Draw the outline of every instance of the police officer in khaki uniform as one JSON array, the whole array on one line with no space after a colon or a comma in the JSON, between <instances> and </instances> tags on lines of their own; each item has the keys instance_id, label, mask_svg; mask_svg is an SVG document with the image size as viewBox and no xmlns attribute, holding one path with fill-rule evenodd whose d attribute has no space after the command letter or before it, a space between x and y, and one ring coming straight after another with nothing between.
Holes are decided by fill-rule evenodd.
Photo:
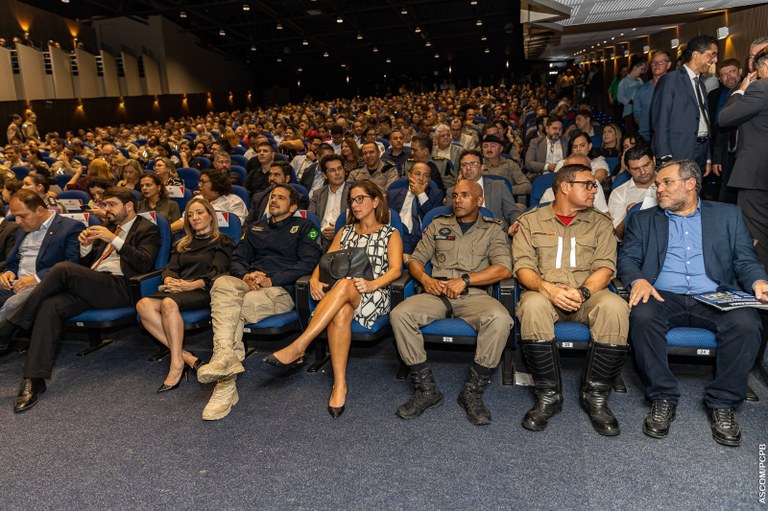
<instances>
[{"instance_id":1,"label":"police officer in khaki uniform","mask_svg":"<svg viewBox=\"0 0 768 511\"><path fill-rule=\"evenodd\" d=\"M261 219L250 227L233 253L229 276L221 276L215 280L211 290L211 314L213 330L213 358L196 371L200 383L217 383L213 393L202 414L203 420L217 420L226 416L239 399L236 387L237 374L244 372L245 349L242 341L244 324L257 322L272 315L289 312L294 306L292 296L295 282L302 276L310 274L318 262L322 252L318 240L320 234L309 220L294 215L301 197L291 185L277 184L272 190L269 202L270 219Z\"/></svg>"},{"instance_id":2,"label":"police officer in khaki uniform","mask_svg":"<svg viewBox=\"0 0 768 511\"><path fill-rule=\"evenodd\" d=\"M401 177L407 176L413 164L420 162L425 163L430 166L431 172L430 179L434 181L445 195L447 189L455 185L458 169L454 169L449 160L439 157L432 157L433 140L429 135L422 133L418 133L411 138L411 157L406 162L403 168L403 173Z\"/></svg>"},{"instance_id":3,"label":"police officer in khaki uniform","mask_svg":"<svg viewBox=\"0 0 768 511\"><path fill-rule=\"evenodd\" d=\"M410 369L415 391L410 400L398 408L397 415L404 419L414 419L430 407L442 404L443 396L437 388L431 369L427 364L421 327L435 320L451 316L462 319L478 332L475 357L459 401L466 411L468 419L477 426L491 423L491 415L482 400L482 395L489 381L492 370L498 365L512 325L514 321L502 304L487 294L483 288L511 276L511 256L506 234L498 221L481 216L478 209L482 203L482 189L475 181L462 180L456 185L452 196L454 214L436 217L426 229L409 262L409 273L424 286L425 293L410 297L391 311L390 319L400 356ZM426 263L431 263L433 267L431 277L425 271Z\"/></svg>"},{"instance_id":4,"label":"police officer in khaki uniform","mask_svg":"<svg viewBox=\"0 0 768 511\"><path fill-rule=\"evenodd\" d=\"M486 135L482 140L483 169L485 174L490 174L505 177L512 185L512 192L514 196L529 194L532 187L531 183L523 173L518 164L512 160L501 156L503 145L502 139L495 135Z\"/></svg>"},{"instance_id":5,"label":"police officer in khaki uniform","mask_svg":"<svg viewBox=\"0 0 768 511\"><path fill-rule=\"evenodd\" d=\"M536 404L525 416L522 426L533 431L544 430L550 417L562 409L562 393L557 346L554 339L554 323L559 320L582 322L589 325L592 339L589 347L580 400L598 433L608 436L619 435L619 424L607 405L609 391L624 362L627 353L628 321L628 305L622 298L606 289L616 270L616 245L610 217L592 208L596 194L596 181L589 167L577 164L564 166L558 173L552 185L555 195L554 202L523 214L518 221L518 229L513 239L514 272L525 291L517 309L521 332L523 353L534 380Z\"/></svg>"}]
</instances>

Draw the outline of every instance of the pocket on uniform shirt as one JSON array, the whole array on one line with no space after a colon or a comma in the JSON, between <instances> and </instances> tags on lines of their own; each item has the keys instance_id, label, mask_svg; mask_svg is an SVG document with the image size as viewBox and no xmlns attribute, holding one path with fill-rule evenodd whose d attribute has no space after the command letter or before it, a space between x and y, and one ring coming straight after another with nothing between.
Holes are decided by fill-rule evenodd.
<instances>
[{"instance_id":1,"label":"pocket on uniform shirt","mask_svg":"<svg viewBox=\"0 0 768 511\"><path fill-rule=\"evenodd\" d=\"M558 237L544 234L533 235L532 240L532 244L536 251L538 258L538 264L539 268L542 272L555 267L556 262Z\"/></svg>"}]
</instances>

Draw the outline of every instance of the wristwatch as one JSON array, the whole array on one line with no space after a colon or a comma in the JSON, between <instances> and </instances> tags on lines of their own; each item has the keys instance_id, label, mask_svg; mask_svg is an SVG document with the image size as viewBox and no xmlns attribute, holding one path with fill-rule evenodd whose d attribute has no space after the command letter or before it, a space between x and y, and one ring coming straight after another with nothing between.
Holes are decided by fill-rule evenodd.
<instances>
[{"instance_id":1,"label":"wristwatch","mask_svg":"<svg viewBox=\"0 0 768 511\"><path fill-rule=\"evenodd\" d=\"M591 297L591 293L589 289L583 286L579 288L579 290L583 298L583 302L585 302Z\"/></svg>"},{"instance_id":2,"label":"wristwatch","mask_svg":"<svg viewBox=\"0 0 768 511\"><path fill-rule=\"evenodd\" d=\"M469 274L465 273L466 274L461 275L461 277L464 282L466 286L465 288L465 292L469 289L470 285L470 279Z\"/></svg>"}]
</instances>

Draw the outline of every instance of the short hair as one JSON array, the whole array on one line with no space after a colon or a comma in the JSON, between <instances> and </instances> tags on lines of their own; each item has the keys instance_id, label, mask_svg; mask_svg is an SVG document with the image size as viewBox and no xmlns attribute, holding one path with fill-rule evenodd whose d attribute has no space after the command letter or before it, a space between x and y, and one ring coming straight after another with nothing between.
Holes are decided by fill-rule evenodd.
<instances>
[{"instance_id":1,"label":"short hair","mask_svg":"<svg viewBox=\"0 0 768 511\"><path fill-rule=\"evenodd\" d=\"M30 190L22 188L12 194L11 200L18 200L23 204L31 211L36 211L40 207L46 210L47 206L44 200L37 194Z\"/></svg>"},{"instance_id":2,"label":"short hair","mask_svg":"<svg viewBox=\"0 0 768 511\"><path fill-rule=\"evenodd\" d=\"M476 149L470 149L472 150L464 149L460 154L459 159L459 163L465 157L471 155L473 155L479 158L480 163L483 163L483 156L482 152Z\"/></svg>"},{"instance_id":3,"label":"short hair","mask_svg":"<svg viewBox=\"0 0 768 511\"><path fill-rule=\"evenodd\" d=\"M263 142L259 142L256 146L257 149L264 146L269 148L270 152L274 152L274 149L270 142L266 141L261 141Z\"/></svg>"},{"instance_id":4,"label":"short hair","mask_svg":"<svg viewBox=\"0 0 768 511\"><path fill-rule=\"evenodd\" d=\"M223 158L230 162L231 162L231 158L229 154L227 152L223 151L217 151L213 156L215 160L219 158Z\"/></svg>"},{"instance_id":5,"label":"short hair","mask_svg":"<svg viewBox=\"0 0 768 511\"><path fill-rule=\"evenodd\" d=\"M15 178L4 179L3 188L7 190L12 194L13 194L22 189L23 189L23 182Z\"/></svg>"},{"instance_id":6,"label":"short hair","mask_svg":"<svg viewBox=\"0 0 768 511\"><path fill-rule=\"evenodd\" d=\"M431 153L433 149L433 143L432 139L428 134L424 133L417 133L412 136L411 143L412 145L415 141L419 146L421 148L426 148Z\"/></svg>"},{"instance_id":7,"label":"short hair","mask_svg":"<svg viewBox=\"0 0 768 511\"><path fill-rule=\"evenodd\" d=\"M140 177L139 181L146 179L151 179L158 187L159 192L158 192L161 199L168 199L168 191L165 185L156 174L152 173L143 173Z\"/></svg>"},{"instance_id":8,"label":"short hair","mask_svg":"<svg viewBox=\"0 0 768 511\"><path fill-rule=\"evenodd\" d=\"M550 125L554 122L559 122L563 125L563 121L560 117L556 116L547 116L545 120L545 127L551 126Z\"/></svg>"},{"instance_id":9,"label":"short hair","mask_svg":"<svg viewBox=\"0 0 768 511\"><path fill-rule=\"evenodd\" d=\"M289 163L281 160L277 160L272 162L269 168L279 167L283 173L285 177L291 178L293 169Z\"/></svg>"},{"instance_id":10,"label":"short hair","mask_svg":"<svg viewBox=\"0 0 768 511\"><path fill-rule=\"evenodd\" d=\"M556 197L562 183L573 181L576 174L580 172L592 172L591 168L585 165L577 164L569 164L563 166L556 174L552 184L552 190Z\"/></svg>"},{"instance_id":11,"label":"short hair","mask_svg":"<svg viewBox=\"0 0 768 511\"><path fill-rule=\"evenodd\" d=\"M386 199L380 187L372 181L368 179L363 179L356 182L350 187L348 197L348 203L351 205L352 189L357 188L363 189L372 200L378 198L379 200L379 205L375 209L375 217L377 221L382 224L389 224L389 211ZM355 216L350 213L352 212L347 211L347 224L353 224L358 222Z\"/></svg>"},{"instance_id":12,"label":"short hair","mask_svg":"<svg viewBox=\"0 0 768 511\"><path fill-rule=\"evenodd\" d=\"M96 176L89 178L87 185L88 191L92 188L97 187L101 188L105 190L113 186L114 182L102 177Z\"/></svg>"},{"instance_id":13,"label":"short hair","mask_svg":"<svg viewBox=\"0 0 768 511\"><path fill-rule=\"evenodd\" d=\"M652 58L655 58L655 56L660 55L664 55L669 59L671 60L671 56L669 52L663 49L659 49L661 50L655 50L652 54Z\"/></svg>"},{"instance_id":14,"label":"short hair","mask_svg":"<svg viewBox=\"0 0 768 511\"><path fill-rule=\"evenodd\" d=\"M710 35L700 35L691 39L686 46L686 47L681 56L682 61L686 63L690 62L694 51L702 53L710 49L712 45L717 46L717 38Z\"/></svg>"},{"instance_id":15,"label":"short hair","mask_svg":"<svg viewBox=\"0 0 768 511\"><path fill-rule=\"evenodd\" d=\"M102 197L105 200L109 198L116 198L123 204L132 203L134 212L138 212L138 200L132 189L114 186L105 190Z\"/></svg>"},{"instance_id":16,"label":"short hair","mask_svg":"<svg viewBox=\"0 0 768 511\"><path fill-rule=\"evenodd\" d=\"M741 69L741 65L739 60L734 58L730 58L722 61L719 61L717 65L717 70L718 72L723 68L731 66L737 68L737 69Z\"/></svg>"},{"instance_id":17,"label":"short hair","mask_svg":"<svg viewBox=\"0 0 768 511\"><path fill-rule=\"evenodd\" d=\"M308 143L309 142L316 139L321 141L322 143L322 137L317 134L311 134L306 137Z\"/></svg>"},{"instance_id":18,"label":"short hair","mask_svg":"<svg viewBox=\"0 0 768 511\"><path fill-rule=\"evenodd\" d=\"M323 157L320 161L320 168L323 173L327 173L327 168L326 170L327 164L331 161L339 161L343 166L343 161L340 155L334 153Z\"/></svg>"},{"instance_id":19,"label":"short hair","mask_svg":"<svg viewBox=\"0 0 768 511\"><path fill-rule=\"evenodd\" d=\"M679 160L675 161L670 161L665 163L660 167L659 171L674 165L679 165L679 175L684 180L690 179L692 178L696 180L696 191L698 196L702 188L702 173L697 163L692 160Z\"/></svg>"},{"instance_id":20,"label":"short hair","mask_svg":"<svg viewBox=\"0 0 768 511\"><path fill-rule=\"evenodd\" d=\"M318 147L317 152L326 151L334 152L334 148L328 143L324 142Z\"/></svg>"},{"instance_id":21,"label":"short hair","mask_svg":"<svg viewBox=\"0 0 768 511\"><path fill-rule=\"evenodd\" d=\"M375 142L366 142L362 144L361 149L361 154L362 152L362 148L363 148L367 145L373 145L376 149L377 153L381 154L377 143Z\"/></svg>"},{"instance_id":22,"label":"short hair","mask_svg":"<svg viewBox=\"0 0 768 511\"><path fill-rule=\"evenodd\" d=\"M764 44L768 44L768 36L761 36L752 41L749 48Z\"/></svg>"},{"instance_id":23,"label":"short hair","mask_svg":"<svg viewBox=\"0 0 768 511\"><path fill-rule=\"evenodd\" d=\"M335 125L331 128L330 133L333 135L343 135L344 133L344 131L342 127L337 125Z\"/></svg>"},{"instance_id":24,"label":"short hair","mask_svg":"<svg viewBox=\"0 0 768 511\"><path fill-rule=\"evenodd\" d=\"M591 138L586 132L580 130L576 130L571 136L568 145L568 153L571 154L573 149L573 145L578 138L584 137L590 145L592 143Z\"/></svg>"},{"instance_id":25,"label":"short hair","mask_svg":"<svg viewBox=\"0 0 768 511\"><path fill-rule=\"evenodd\" d=\"M581 116L586 117L590 119L592 118L592 114L591 110L587 109L580 109L576 114L576 116Z\"/></svg>"},{"instance_id":26,"label":"short hair","mask_svg":"<svg viewBox=\"0 0 768 511\"><path fill-rule=\"evenodd\" d=\"M654 155L652 150L650 146L642 144L639 144L627 150L624 155L624 163L627 167L630 160L639 160L646 156L653 161Z\"/></svg>"},{"instance_id":27,"label":"short hair","mask_svg":"<svg viewBox=\"0 0 768 511\"><path fill-rule=\"evenodd\" d=\"M289 196L290 205L299 205L301 198L301 196L297 190L290 184L285 183L281 183L275 185L272 190L277 190L275 189L282 188L288 190Z\"/></svg>"},{"instance_id":28,"label":"short hair","mask_svg":"<svg viewBox=\"0 0 768 511\"><path fill-rule=\"evenodd\" d=\"M212 168L201 170L200 176L207 176L211 182L211 189L221 195L229 195L232 191L232 185L229 176L218 171Z\"/></svg>"},{"instance_id":29,"label":"short hair","mask_svg":"<svg viewBox=\"0 0 768 511\"><path fill-rule=\"evenodd\" d=\"M764 61L768 60L768 46L764 48L756 54L753 60L753 64L755 68L756 69L758 65L762 65L763 61Z\"/></svg>"}]
</instances>

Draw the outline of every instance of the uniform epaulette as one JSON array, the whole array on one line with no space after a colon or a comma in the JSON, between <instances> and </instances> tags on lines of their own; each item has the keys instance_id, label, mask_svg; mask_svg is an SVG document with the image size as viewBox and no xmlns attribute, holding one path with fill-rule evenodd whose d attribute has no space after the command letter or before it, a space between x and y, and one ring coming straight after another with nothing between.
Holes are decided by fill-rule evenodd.
<instances>
[{"instance_id":1,"label":"uniform epaulette","mask_svg":"<svg viewBox=\"0 0 768 511\"><path fill-rule=\"evenodd\" d=\"M434 161L438 161L445 160L445 158L441 156L433 155L432 158Z\"/></svg>"},{"instance_id":2,"label":"uniform epaulette","mask_svg":"<svg viewBox=\"0 0 768 511\"><path fill-rule=\"evenodd\" d=\"M503 227L503 223L500 219L483 215L482 217L484 221L498 224L499 226Z\"/></svg>"}]
</instances>

